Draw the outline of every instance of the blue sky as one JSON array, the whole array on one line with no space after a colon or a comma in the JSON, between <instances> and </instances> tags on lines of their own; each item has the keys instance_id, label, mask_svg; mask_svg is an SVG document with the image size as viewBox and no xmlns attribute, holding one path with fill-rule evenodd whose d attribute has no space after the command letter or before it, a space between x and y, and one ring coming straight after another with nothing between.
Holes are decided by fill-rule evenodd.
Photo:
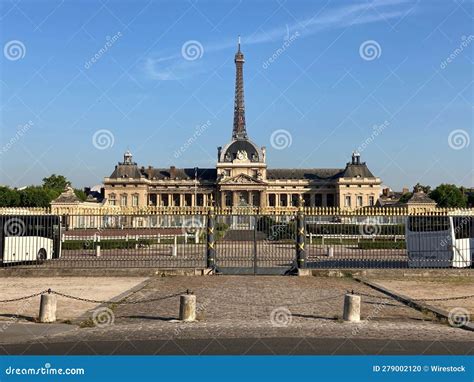
<instances>
[{"instance_id":1,"label":"blue sky","mask_svg":"<svg viewBox=\"0 0 474 382\"><path fill-rule=\"evenodd\" d=\"M302 167L343 168L353 150L358 148L373 173L394 189L421 183L435 186L444 182L473 187L473 68L474 58L473 3L468 1L282 1L14 1L1 1L1 69L0 184L19 186L40 183L42 178L52 173L65 174L77 187L98 184L110 173L127 148L141 166L215 167L218 147L230 141L232 127L236 39L240 34L246 61L244 69L247 131L256 144L267 147L268 167ZM272 139L282 131L287 140L284 149ZM190 138L193 143L179 151Z\"/></svg>"}]
</instances>

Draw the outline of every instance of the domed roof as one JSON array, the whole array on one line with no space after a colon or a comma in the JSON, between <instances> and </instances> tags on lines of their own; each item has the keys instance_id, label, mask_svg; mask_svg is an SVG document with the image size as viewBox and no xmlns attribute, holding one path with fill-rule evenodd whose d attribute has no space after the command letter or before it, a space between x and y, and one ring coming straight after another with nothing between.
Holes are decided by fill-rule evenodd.
<instances>
[{"instance_id":1,"label":"domed roof","mask_svg":"<svg viewBox=\"0 0 474 382\"><path fill-rule=\"evenodd\" d=\"M233 139L232 141L222 148L219 158L219 162L231 162L236 159L243 160L247 159L251 162L264 162L263 158L263 154L260 148L254 143L248 139Z\"/></svg>"}]
</instances>

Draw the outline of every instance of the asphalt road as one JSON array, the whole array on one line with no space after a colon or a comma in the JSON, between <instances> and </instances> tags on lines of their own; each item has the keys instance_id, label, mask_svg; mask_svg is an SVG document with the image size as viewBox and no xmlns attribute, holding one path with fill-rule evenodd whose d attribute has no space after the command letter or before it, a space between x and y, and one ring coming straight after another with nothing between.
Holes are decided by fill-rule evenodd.
<instances>
[{"instance_id":1,"label":"asphalt road","mask_svg":"<svg viewBox=\"0 0 474 382\"><path fill-rule=\"evenodd\" d=\"M32 342L24 344L0 345L0 355L10 354L17 355L21 354L30 355L163 355L296 355L441 355L474 355L474 342L470 341L463 342L455 341L428 341L406 340L322 338L221 338L217 339L188 339L166 340L91 341L50 343Z\"/></svg>"}]
</instances>

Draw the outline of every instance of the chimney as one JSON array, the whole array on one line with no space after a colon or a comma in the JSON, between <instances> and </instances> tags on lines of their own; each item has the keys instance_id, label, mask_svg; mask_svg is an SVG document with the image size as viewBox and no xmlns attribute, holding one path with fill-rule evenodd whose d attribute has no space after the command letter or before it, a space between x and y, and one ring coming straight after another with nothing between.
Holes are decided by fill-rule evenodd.
<instances>
[{"instance_id":1,"label":"chimney","mask_svg":"<svg viewBox=\"0 0 474 382\"><path fill-rule=\"evenodd\" d=\"M176 167L174 166L170 166L170 178L172 179L176 178Z\"/></svg>"},{"instance_id":2,"label":"chimney","mask_svg":"<svg viewBox=\"0 0 474 382\"><path fill-rule=\"evenodd\" d=\"M386 187L388 188L384 188L382 192L383 192L383 196L387 196L385 197L389 196L390 192L390 188Z\"/></svg>"}]
</instances>

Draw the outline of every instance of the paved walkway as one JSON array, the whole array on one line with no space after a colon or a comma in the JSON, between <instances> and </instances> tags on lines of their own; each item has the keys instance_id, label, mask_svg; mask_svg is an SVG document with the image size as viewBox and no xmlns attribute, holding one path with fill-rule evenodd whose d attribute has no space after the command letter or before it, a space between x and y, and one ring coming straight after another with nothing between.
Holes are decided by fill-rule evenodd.
<instances>
[{"instance_id":1,"label":"paved walkway","mask_svg":"<svg viewBox=\"0 0 474 382\"><path fill-rule=\"evenodd\" d=\"M394 342L402 341L406 344L415 341L421 341L415 353L431 352L432 346L445 348L448 355L453 351L447 347L457 348L453 343L459 342L459 352L466 354L474 344L474 333L440 323L366 286L348 278L289 277L275 276L232 276L182 277L151 278L146 286L129 297L127 301L155 300L189 290L196 294L198 303L197 310L198 321L191 323L178 322L179 296L157 301L135 304L104 306L96 308L97 313L94 320L85 320L83 327L48 335L27 345L28 349L36 341L46 349L56 348L62 343L62 353L81 344L88 344L90 352L94 352L94 345L108 343L110 352L126 344L144 341L157 341L164 345L170 342L177 344L188 340L223 341L246 338L263 339L299 338L303 340L327 338L343 346L348 343L358 344L367 341L379 341L373 353L382 352L385 344L390 348ZM348 289L358 293L372 295L362 297L362 322L355 324L342 322L343 296ZM0 342L4 343L23 342L1 337Z\"/></svg>"}]
</instances>

